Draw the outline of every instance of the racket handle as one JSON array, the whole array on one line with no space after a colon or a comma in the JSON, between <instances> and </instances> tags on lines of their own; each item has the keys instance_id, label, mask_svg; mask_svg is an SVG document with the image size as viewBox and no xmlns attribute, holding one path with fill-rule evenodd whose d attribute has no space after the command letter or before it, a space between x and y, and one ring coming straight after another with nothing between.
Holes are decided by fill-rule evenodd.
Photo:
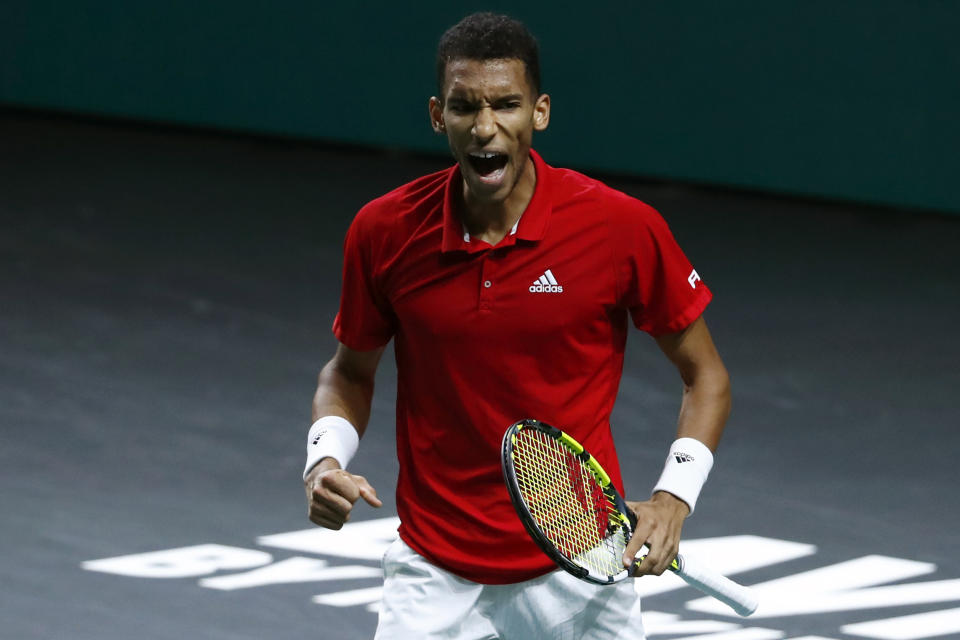
<instances>
[{"instance_id":1,"label":"racket handle","mask_svg":"<svg viewBox=\"0 0 960 640\"><path fill-rule=\"evenodd\" d=\"M760 602L752 590L696 562L689 562L678 554L677 563L679 568L675 571L684 581L708 595L731 607L739 615L745 617L755 612Z\"/></svg>"}]
</instances>

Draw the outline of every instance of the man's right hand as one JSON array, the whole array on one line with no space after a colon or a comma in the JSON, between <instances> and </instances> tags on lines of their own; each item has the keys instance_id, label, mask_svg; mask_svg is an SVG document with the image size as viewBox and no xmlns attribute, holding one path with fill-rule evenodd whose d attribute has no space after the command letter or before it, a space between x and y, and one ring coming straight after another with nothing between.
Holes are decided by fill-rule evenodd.
<instances>
[{"instance_id":1,"label":"man's right hand","mask_svg":"<svg viewBox=\"0 0 960 640\"><path fill-rule=\"evenodd\" d=\"M332 458L324 458L307 475L305 482L309 519L317 525L338 531L348 521L355 502L361 497L373 507L379 507L383 504L378 498L375 490L364 477L352 474L340 468L336 460Z\"/></svg>"}]
</instances>

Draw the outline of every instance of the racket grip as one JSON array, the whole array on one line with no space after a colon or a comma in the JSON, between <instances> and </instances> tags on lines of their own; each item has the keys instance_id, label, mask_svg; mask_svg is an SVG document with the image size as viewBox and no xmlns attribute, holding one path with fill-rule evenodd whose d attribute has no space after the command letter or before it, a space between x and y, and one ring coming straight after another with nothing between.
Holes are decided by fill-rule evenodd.
<instances>
[{"instance_id":1,"label":"racket grip","mask_svg":"<svg viewBox=\"0 0 960 640\"><path fill-rule=\"evenodd\" d=\"M695 562L689 562L678 554L677 561L679 568L675 571L684 581L708 595L731 607L738 615L746 617L754 613L759 605L759 601L753 591L714 571Z\"/></svg>"}]
</instances>

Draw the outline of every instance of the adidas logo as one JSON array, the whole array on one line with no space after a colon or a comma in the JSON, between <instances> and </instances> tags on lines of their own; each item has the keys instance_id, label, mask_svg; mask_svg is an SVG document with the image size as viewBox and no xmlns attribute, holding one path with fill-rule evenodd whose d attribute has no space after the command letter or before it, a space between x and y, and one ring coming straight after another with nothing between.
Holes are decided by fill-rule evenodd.
<instances>
[{"instance_id":1,"label":"adidas logo","mask_svg":"<svg viewBox=\"0 0 960 640\"><path fill-rule=\"evenodd\" d=\"M529 291L533 293L558 293L563 292L563 286L559 285L551 270L547 269L537 280L535 280L529 288Z\"/></svg>"},{"instance_id":2,"label":"adidas logo","mask_svg":"<svg viewBox=\"0 0 960 640\"><path fill-rule=\"evenodd\" d=\"M323 429L316 434L312 441L312 445L317 445L320 440L327 432L327 430Z\"/></svg>"},{"instance_id":3,"label":"adidas logo","mask_svg":"<svg viewBox=\"0 0 960 640\"><path fill-rule=\"evenodd\" d=\"M694 461L694 457L690 454L679 452L674 452L674 457L678 463L682 463L687 462Z\"/></svg>"}]
</instances>

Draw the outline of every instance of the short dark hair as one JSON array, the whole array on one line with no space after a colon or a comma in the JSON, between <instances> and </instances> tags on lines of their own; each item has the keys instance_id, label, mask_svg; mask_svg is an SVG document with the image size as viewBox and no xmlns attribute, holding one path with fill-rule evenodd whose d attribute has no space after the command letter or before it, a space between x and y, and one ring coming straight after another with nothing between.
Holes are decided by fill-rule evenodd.
<instances>
[{"instance_id":1,"label":"short dark hair","mask_svg":"<svg viewBox=\"0 0 960 640\"><path fill-rule=\"evenodd\" d=\"M536 95L540 95L540 78L539 47L537 41L524 24L506 15L484 12L469 15L447 30L440 39L437 52L437 81L440 98L443 98L445 76L447 63L456 59L488 60L493 59L519 59L524 63L528 80Z\"/></svg>"}]
</instances>

